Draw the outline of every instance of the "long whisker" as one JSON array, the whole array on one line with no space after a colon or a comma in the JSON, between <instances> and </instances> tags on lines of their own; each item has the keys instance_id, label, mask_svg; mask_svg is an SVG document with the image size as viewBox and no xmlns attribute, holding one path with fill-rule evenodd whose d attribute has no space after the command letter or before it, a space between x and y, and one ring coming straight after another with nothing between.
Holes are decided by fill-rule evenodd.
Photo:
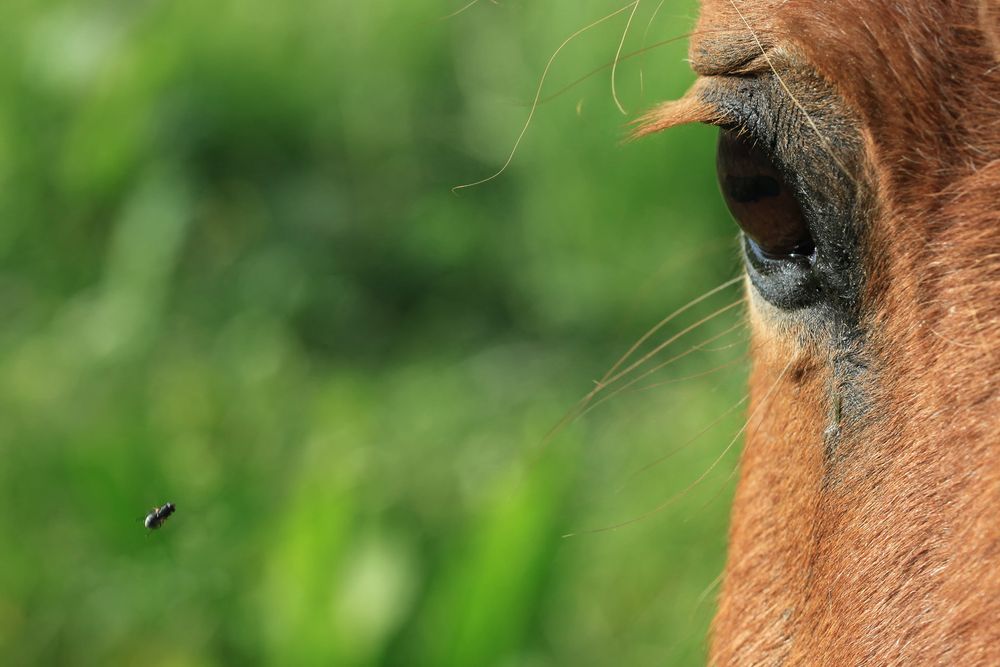
<instances>
[{"instance_id":1,"label":"long whisker","mask_svg":"<svg viewBox=\"0 0 1000 667\"><path fill-rule=\"evenodd\" d=\"M601 379L598 384L606 383L611 376L648 340L661 329L682 314L702 302L727 288L743 281L742 275L723 283L689 302L676 310L661 320L636 341L612 366Z\"/></svg>"},{"instance_id":2,"label":"long whisker","mask_svg":"<svg viewBox=\"0 0 1000 667\"><path fill-rule=\"evenodd\" d=\"M748 338L744 337L735 342L724 345L717 347L703 347L700 351L709 352L721 352L727 350L732 349L741 345L747 342ZM654 385L650 385L650 387L656 387L655 383Z\"/></svg>"},{"instance_id":3,"label":"long whisker","mask_svg":"<svg viewBox=\"0 0 1000 667\"><path fill-rule=\"evenodd\" d=\"M616 72L618 63L634 17L640 5L641 0L635 0L620 41L612 66L611 73L611 90L613 100L619 110L623 115L627 115L626 111L618 98L616 88Z\"/></svg>"},{"instance_id":4,"label":"long whisker","mask_svg":"<svg viewBox=\"0 0 1000 667\"><path fill-rule=\"evenodd\" d=\"M725 572L723 569L715 578L703 591L699 596L694 607L696 611L705 601L711 593L711 592L717 588L722 581Z\"/></svg>"},{"instance_id":5,"label":"long whisker","mask_svg":"<svg viewBox=\"0 0 1000 667\"><path fill-rule=\"evenodd\" d=\"M615 60L607 62L559 89L555 92L544 97L540 100L539 104L545 104L559 97L578 85L598 74L614 66ZM661 41L623 55L618 59L618 63L626 61L668 44L687 39L697 33L689 33Z\"/></svg>"},{"instance_id":6,"label":"long whisker","mask_svg":"<svg viewBox=\"0 0 1000 667\"><path fill-rule=\"evenodd\" d=\"M712 497L701 506L696 514L700 514L719 498L726 490L733 479L736 475L739 469L738 463L729 473L717 492L712 495ZM761 423L759 420L754 429L750 434L750 439L754 436L760 428ZM765 416L770 407L769 405L762 415ZM685 518L685 522L689 521L692 515Z\"/></svg>"},{"instance_id":7,"label":"long whisker","mask_svg":"<svg viewBox=\"0 0 1000 667\"><path fill-rule=\"evenodd\" d=\"M645 372L621 386L587 406L587 408L580 413L579 417L584 416L600 405L625 391L650 375L655 373L682 358L702 349L706 345L727 335L744 326L744 322L740 322L735 325L714 336L663 362ZM679 380L665 382L660 384L669 384Z\"/></svg>"},{"instance_id":8,"label":"long whisker","mask_svg":"<svg viewBox=\"0 0 1000 667\"><path fill-rule=\"evenodd\" d=\"M802 114L823 145L830 157L848 179L857 185L857 180L836 155L831 144L827 138L821 131L802 103L798 99L776 69L768 53L756 32L751 26L745 16L736 4L735 0L729 0L730 4L737 13L756 43L761 54L784 91Z\"/></svg>"},{"instance_id":9,"label":"long whisker","mask_svg":"<svg viewBox=\"0 0 1000 667\"><path fill-rule=\"evenodd\" d=\"M736 32L731 30L723 30L704 30L692 32L659 41L623 55L618 59L619 63L647 53L663 46L699 35ZM557 90L557 91L541 98L539 104L545 104L559 97L578 85L598 74L612 67L615 61L613 60L605 63Z\"/></svg>"},{"instance_id":10,"label":"long whisker","mask_svg":"<svg viewBox=\"0 0 1000 667\"><path fill-rule=\"evenodd\" d=\"M650 30L653 24L664 4L666 0L660 0L660 1L650 17L646 27L643 33L639 52L644 54L646 41ZM640 94L643 99L645 95L644 78L644 71L645 57L640 59L639 71L640 77Z\"/></svg>"},{"instance_id":11,"label":"long whisker","mask_svg":"<svg viewBox=\"0 0 1000 667\"><path fill-rule=\"evenodd\" d=\"M680 445L634 472L627 478L626 483L633 480L664 462L684 450L695 442L702 436L720 423L727 417L749 400L749 394L745 394L742 398L693 436Z\"/></svg>"},{"instance_id":12,"label":"long whisker","mask_svg":"<svg viewBox=\"0 0 1000 667\"><path fill-rule=\"evenodd\" d=\"M718 340L739 329L747 325L741 320L732 326L694 346L687 351L658 364L652 368L647 370L638 376L632 379L626 384L618 389L618 392L625 388L630 387L647 377L661 370L681 358L695 351L701 351L705 350L707 345ZM628 371L624 371L608 382L607 387L614 383L619 377L623 376ZM709 317L725 312L725 309L721 309ZM693 327L700 326L701 322L691 326ZM662 344L664 348L667 343ZM737 305L742 302L736 302Z\"/></svg>"},{"instance_id":13,"label":"long whisker","mask_svg":"<svg viewBox=\"0 0 1000 667\"><path fill-rule=\"evenodd\" d=\"M538 107L544 85L553 63L564 48L579 36L631 8L635 3L630 3L578 30L564 40L550 57L543 71L539 81L533 103L527 118L505 162L498 171L487 177L471 183L459 185L452 188L453 193L489 182L500 176L510 165L521 143L529 128Z\"/></svg>"},{"instance_id":14,"label":"long whisker","mask_svg":"<svg viewBox=\"0 0 1000 667\"><path fill-rule=\"evenodd\" d=\"M730 280L705 293L676 310L655 325L634 343L624 355L618 359L599 381L595 382L595 387L582 398L551 428L542 441L543 446L549 442L569 424L579 417L593 399L610 381L611 376L652 336L674 319L695 306L725 289L743 280L742 276ZM705 323L705 319L672 338L670 342L700 325Z\"/></svg>"},{"instance_id":15,"label":"long whisker","mask_svg":"<svg viewBox=\"0 0 1000 667\"><path fill-rule=\"evenodd\" d=\"M456 10L446 15L440 17L439 20L444 21L448 20L457 16L461 14L476 5L481 0L471 0L470 2Z\"/></svg>"},{"instance_id":16,"label":"long whisker","mask_svg":"<svg viewBox=\"0 0 1000 667\"><path fill-rule=\"evenodd\" d=\"M796 359L792 357L786 365L762 399L761 403L757 407L749 416L743 426L708 468L693 482L680 492L672 496L662 503L650 510L634 518L615 524L600 528L572 533L562 536L566 538L584 534L593 534L617 530L639 522L665 509L688 493L708 477L729 452L761 409L766 406L771 395L780 383L786 373Z\"/></svg>"},{"instance_id":17,"label":"long whisker","mask_svg":"<svg viewBox=\"0 0 1000 667\"><path fill-rule=\"evenodd\" d=\"M679 383L683 381L695 379L707 376L738 364L747 359L749 355L745 354L707 371L681 378L677 378L654 383L632 389L627 393L641 393L649 391L665 386ZM741 345L744 341L720 348L710 348L700 347L698 351L720 351Z\"/></svg>"},{"instance_id":18,"label":"long whisker","mask_svg":"<svg viewBox=\"0 0 1000 667\"><path fill-rule=\"evenodd\" d=\"M609 378L603 379L598 384L600 389L612 385L655 356L664 349L682 337L706 323L732 309L743 304L747 299L743 297L719 309L670 337L659 344L652 350L630 365Z\"/></svg>"}]
</instances>

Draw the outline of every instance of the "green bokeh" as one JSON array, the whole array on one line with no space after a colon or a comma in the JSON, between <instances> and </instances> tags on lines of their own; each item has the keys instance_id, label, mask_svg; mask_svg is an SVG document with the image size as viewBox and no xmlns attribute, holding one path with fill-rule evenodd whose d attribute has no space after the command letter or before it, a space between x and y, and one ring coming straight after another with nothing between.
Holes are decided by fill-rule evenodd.
<instances>
[{"instance_id":1,"label":"green bokeh","mask_svg":"<svg viewBox=\"0 0 1000 667\"><path fill-rule=\"evenodd\" d=\"M711 128L683 128L636 143L624 142L630 118L690 85L683 39L625 60L617 67L617 90L628 116L615 109L607 68L539 108L511 166L499 179L454 195L451 187L486 177L503 163L523 124L545 63L568 35L618 7L594 0L482 3L444 21L462 3L226 0L7 1L0 30L7 56L0 60L0 447L0 665L14 665L526 667L701 664L721 562L737 447L726 451L741 423L746 342L737 307L687 333L632 374L675 360L548 438L549 431L632 342L669 312L738 273L731 225L715 191ZM549 73L547 94L612 61L629 15L625 11L565 46ZM659 42L691 30L694 2L669 1L652 24L655 2L640 2L624 52ZM643 347L650 349L739 297L734 287L681 314ZM161 531L147 535L140 522L150 507L169 500L179 508ZM632 473L698 436L694 442L639 476ZM615 531L562 536L644 517Z\"/></svg>"}]
</instances>

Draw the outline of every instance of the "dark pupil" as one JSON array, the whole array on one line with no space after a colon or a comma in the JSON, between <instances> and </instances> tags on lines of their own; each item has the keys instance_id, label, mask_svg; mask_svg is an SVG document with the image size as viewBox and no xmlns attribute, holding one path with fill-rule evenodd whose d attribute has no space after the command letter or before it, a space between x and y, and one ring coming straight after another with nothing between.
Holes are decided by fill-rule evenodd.
<instances>
[{"instance_id":1,"label":"dark pupil","mask_svg":"<svg viewBox=\"0 0 1000 667\"><path fill-rule=\"evenodd\" d=\"M741 204L753 203L765 198L778 196L781 191L780 182L774 178L762 175L748 177L730 176L726 179L724 187L734 202Z\"/></svg>"},{"instance_id":2,"label":"dark pupil","mask_svg":"<svg viewBox=\"0 0 1000 667\"><path fill-rule=\"evenodd\" d=\"M750 139L729 130L722 130L720 135L717 159L718 175L721 189L730 211L745 234L750 237L764 254L777 258L799 255L810 255L813 251L813 243L798 201L788 187L767 153Z\"/></svg>"}]
</instances>

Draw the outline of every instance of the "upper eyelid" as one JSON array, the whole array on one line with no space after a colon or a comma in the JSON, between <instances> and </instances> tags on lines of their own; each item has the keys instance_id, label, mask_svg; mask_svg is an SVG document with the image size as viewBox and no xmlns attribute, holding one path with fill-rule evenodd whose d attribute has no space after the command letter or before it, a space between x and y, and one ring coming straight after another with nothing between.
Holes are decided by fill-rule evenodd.
<instances>
[{"instance_id":1,"label":"upper eyelid","mask_svg":"<svg viewBox=\"0 0 1000 667\"><path fill-rule=\"evenodd\" d=\"M749 138L767 154L773 165L795 191L799 191L797 184L802 173L795 154L790 152L794 150L795 141L779 140L779 132L796 132L802 128L779 127L778 120L790 110L785 104L785 98L776 99L763 93L750 104L733 103L733 89L728 85L733 77L710 77L715 80L702 88L702 100L716 111L716 118L709 123L718 127L723 131L736 131ZM742 85L748 85L750 77L739 77ZM760 79L761 87L769 84L766 80Z\"/></svg>"},{"instance_id":2,"label":"upper eyelid","mask_svg":"<svg viewBox=\"0 0 1000 667\"><path fill-rule=\"evenodd\" d=\"M775 129L772 121L775 113L767 113L756 105L743 105L736 103L726 103L733 98L731 92L725 90L723 86L716 87L709 86L703 91L701 99L715 110L715 117L708 123L725 130L736 130L742 135L753 137L754 141L770 147L774 146ZM718 96L710 94L718 91ZM712 77L717 80L725 77Z\"/></svg>"},{"instance_id":3,"label":"upper eyelid","mask_svg":"<svg viewBox=\"0 0 1000 667\"><path fill-rule=\"evenodd\" d=\"M774 133L766 119L771 116L764 107L771 104L763 89L747 91L754 81L765 81L767 72L756 75L715 75L698 77L686 94L679 99L661 104L635 121L636 128L632 133L632 138L639 138L665 130L669 128L690 123L702 123L729 129L736 127L767 143ZM754 104L746 103L749 96L757 99Z\"/></svg>"}]
</instances>

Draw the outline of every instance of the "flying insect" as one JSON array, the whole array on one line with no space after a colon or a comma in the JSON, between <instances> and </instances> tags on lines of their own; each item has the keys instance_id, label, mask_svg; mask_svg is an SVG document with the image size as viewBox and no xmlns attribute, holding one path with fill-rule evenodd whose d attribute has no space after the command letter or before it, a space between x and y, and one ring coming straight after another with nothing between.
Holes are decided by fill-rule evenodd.
<instances>
[{"instance_id":1,"label":"flying insect","mask_svg":"<svg viewBox=\"0 0 1000 667\"><path fill-rule=\"evenodd\" d=\"M159 507L154 507L145 518L144 525L148 530L155 530L162 526L166 519L175 512L176 506L172 502L168 502Z\"/></svg>"}]
</instances>

